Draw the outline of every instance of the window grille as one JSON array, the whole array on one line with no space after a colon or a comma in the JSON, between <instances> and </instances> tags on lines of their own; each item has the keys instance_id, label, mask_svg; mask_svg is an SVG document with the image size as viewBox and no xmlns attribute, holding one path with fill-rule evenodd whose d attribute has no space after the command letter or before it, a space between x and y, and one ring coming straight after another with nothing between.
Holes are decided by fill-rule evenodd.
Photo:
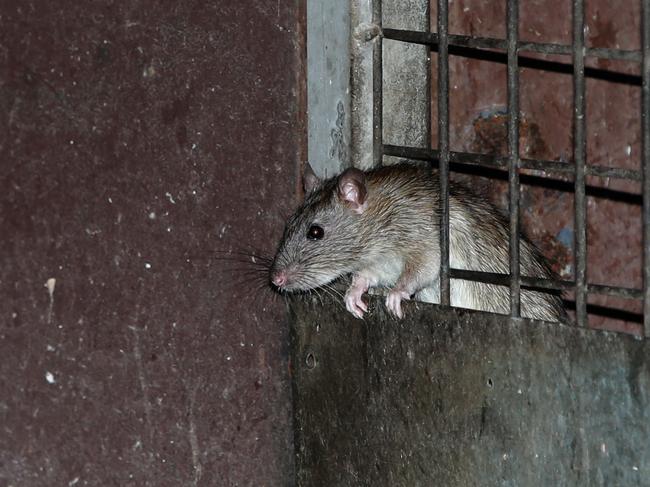
<instances>
[{"instance_id":1,"label":"window grille","mask_svg":"<svg viewBox=\"0 0 650 487\"><path fill-rule=\"evenodd\" d=\"M518 37L519 7L517 0L507 0L507 35L505 39L448 34L448 0L437 0L437 33L401 29L383 28L373 50L373 159L378 166L387 155L429 162L438 168L441 195L440 270L441 302L448 306L450 301L450 278L457 278L510 286L510 317L520 317L520 298L521 286L537 289L575 292L576 323L580 326L587 326L587 296L592 295L606 295L643 301L644 335L650 337L650 125L650 0L642 0L642 41L640 50L585 47L584 0L573 0L573 37L571 45L537 42L521 42ZM510 275L454 269L449 266L449 171L472 173L478 168L507 170L509 191ZM643 201L642 217L643 267L643 289L587 283L586 198L586 175L642 182ZM519 270L519 237L520 169L542 170L546 173L569 174L573 176L574 204L574 280L544 279L521 276ZM382 136L382 47L384 39L423 45L438 53L437 70L438 146L425 148L383 144ZM449 145L449 55L462 56L507 64L508 153L507 157L451 151ZM529 67L573 74L573 164L519 157L519 67ZM585 127L586 75L618 82L642 85L641 123L642 145L640 170L587 164ZM585 67L585 58L632 61L641 64L641 76ZM525 57L531 53L563 55L572 60L566 63ZM373 2L372 21L381 27L381 0Z\"/></svg>"}]
</instances>

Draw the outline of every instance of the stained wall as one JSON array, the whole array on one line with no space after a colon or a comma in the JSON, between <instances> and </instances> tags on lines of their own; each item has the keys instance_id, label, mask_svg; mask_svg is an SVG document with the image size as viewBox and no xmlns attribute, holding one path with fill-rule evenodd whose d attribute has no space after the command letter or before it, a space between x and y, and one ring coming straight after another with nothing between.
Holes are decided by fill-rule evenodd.
<instances>
[{"instance_id":1,"label":"stained wall","mask_svg":"<svg viewBox=\"0 0 650 487\"><path fill-rule=\"evenodd\" d=\"M3 2L0 6L0 352L0 484L17 486L86 485L251 485L284 486L293 472L285 305L264 292L250 254L271 255L287 213L294 203L297 162L303 158L302 95L302 13L298 2L215 1L143 2Z\"/></svg>"}]
</instances>

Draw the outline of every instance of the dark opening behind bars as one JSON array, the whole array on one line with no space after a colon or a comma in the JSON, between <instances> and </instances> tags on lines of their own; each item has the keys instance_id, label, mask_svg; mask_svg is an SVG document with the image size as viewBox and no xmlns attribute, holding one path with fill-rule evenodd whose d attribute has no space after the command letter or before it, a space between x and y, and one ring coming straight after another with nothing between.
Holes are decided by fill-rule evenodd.
<instances>
[{"instance_id":1,"label":"dark opening behind bars","mask_svg":"<svg viewBox=\"0 0 650 487\"><path fill-rule=\"evenodd\" d=\"M584 0L573 0L573 44L569 45L529 42L520 43L518 39L518 0L507 0L507 40L448 34L448 0L438 0L437 33L383 28L383 38L424 45L438 53L438 150L383 145L381 130L382 68L381 64L382 54L381 42L377 44L374 54L374 122L375 156L380 163L382 155L400 156L428 162L432 167L438 165L441 197L440 268L441 304L449 305L450 277L510 286L511 317L520 317L520 287L544 290L574 290L576 298L576 319L579 326L587 326L587 298L589 294L599 294L643 300L644 335L650 338L650 49L650 0L642 0L642 49L638 51L602 48L586 48L584 44ZM449 201L448 188L449 170L464 172L471 166L508 168L510 233L510 275L453 269L449 268ZM586 283L586 175L641 181L643 198L643 290ZM574 281L541 279L519 275L519 168L574 174L575 201ZM449 53L507 64L508 102L508 157L449 151ZM523 159L519 157L519 66L563 72L572 72L574 81L574 110L573 165L545 160ZM642 156L640 171L586 164L585 109L585 74L611 81L642 86L641 126ZM606 70L584 67L584 57L641 62L641 77ZM523 52L572 55L572 65L523 57ZM381 2L375 1L374 21L381 23Z\"/></svg>"}]
</instances>

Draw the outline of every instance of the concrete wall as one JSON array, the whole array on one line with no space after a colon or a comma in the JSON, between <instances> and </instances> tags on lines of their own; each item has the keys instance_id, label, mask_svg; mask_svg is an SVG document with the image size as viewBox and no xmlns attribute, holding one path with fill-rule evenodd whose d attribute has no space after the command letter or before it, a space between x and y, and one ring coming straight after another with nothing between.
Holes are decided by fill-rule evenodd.
<instances>
[{"instance_id":1,"label":"concrete wall","mask_svg":"<svg viewBox=\"0 0 650 487\"><path fill-rule=\"evenodd\" d=\"M372 299L369 318L356 320L339 305L324 297L292 301L292 351L298 486L364 485L393 487L493 485L512 486L650 486L650 344L626 335L523 320L512 323L505 317L479 312L448 310L433 305L408 303L403 322L387 316L382 299Z\"/></svg>"},{"instance_id":2,"label":"concrete wall","mask_svg":"<svg viewBox=\"0 0 650 487\"><path fill-rule=\"evenodd\" d=\"M301 2L217 1L141 2L2 2L0 14L0 486L209 486L284 486L292 476L289 387L286 343L288 336L284 309L249 278L250 265L231 260L241 257L228 251L272 253L294 199L299 161L305 159L300 104L304 95Z\"/></svg>"}]
</instances>

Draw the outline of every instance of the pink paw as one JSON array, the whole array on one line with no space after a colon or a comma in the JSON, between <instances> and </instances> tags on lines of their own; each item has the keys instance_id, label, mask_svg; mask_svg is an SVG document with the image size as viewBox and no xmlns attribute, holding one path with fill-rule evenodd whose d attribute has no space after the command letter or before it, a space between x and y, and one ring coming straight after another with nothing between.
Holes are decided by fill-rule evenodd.
<instances>
[{"instance_id":1,"label":"pink paw","mask_svg":"<svg viewBox=\"0 0 650 487\"><path fill-rule=\"evenodd\" d=\"M367 305L365 303L362 298L363 291L359 292L359 290L352 289L347 292L345 299L346 309L351 313L357 318L362 319L364 312L368 311Z\"/></svg>"},{"instance_id":2,"label":"pink paw","mask_svg":"<svg viewBox=\"0 0 650 487\"><path fill-rule=\"evenodd\" d=\"M408 300L410 297L409 293L393 289L389 293L386 299L386 305L390 312L395 316L400 319L404 317L403 310L402 312L401 303L402 299Z\"/></svg>"}]
</instances>

